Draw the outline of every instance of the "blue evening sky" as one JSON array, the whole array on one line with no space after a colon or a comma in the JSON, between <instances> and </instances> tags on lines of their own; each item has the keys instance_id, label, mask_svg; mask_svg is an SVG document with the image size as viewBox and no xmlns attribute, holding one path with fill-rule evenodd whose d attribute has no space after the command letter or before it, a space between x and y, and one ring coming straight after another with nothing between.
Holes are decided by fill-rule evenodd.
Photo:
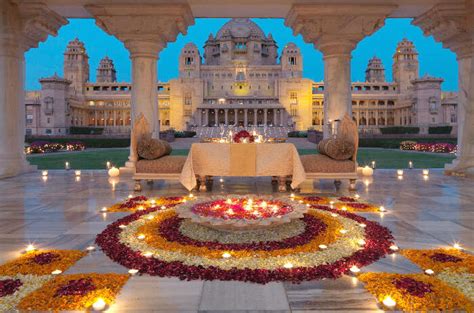
<instances>
[{"instance_id":1,"label":"blue evening sky","mask_svg":"<svg viewBox=\"0 0 474 313\"><path fill-rule=\"evenodd\" d=\"M101 58L107 55L114 60L117 72L117 81L130 81L131 66L128 53L123 44L114 37L107 34L97 27L93 19L71 19L69 24L61 28L57 37L50 37L36 49L31 49L26 55L26 90L39 89L39 78L55 74L63 75L63 53L68 42L76 37L85 43L86 49L90 59L91 81L95 81L95 71ZM371 36L361 41L353 52L352 65L352 81L365 81L365 69L370 58L375 55L381 58L385 66L387 80L391 81L392 57L398 42L405 37L413 41L420 55L420 75L428 74L444 78L443 90L457 90L457 63L454 54L434 41L432 37L425 37L420 29L410 24L411 19L388 19L385 26ZM175 43L170 43L160 54L160 59L158 65L158 80L167 81L176 77L178 72L178 62L177 58L183 46L189 42L194 42L202 52L204 43L211 32L215 35L218 30L228 19L196 19L195 25L189 27L187 36L179 35ZM295 37L290 29L284 25L284 19L253 19L267 33L271 32L278 45L280 50L289 42L294 42L300 47L303 55L304 77L319 81L323 80L323 67L322 54L314 48L312 44L306 44L300 35Z\"/></svg>"}]
</instances>

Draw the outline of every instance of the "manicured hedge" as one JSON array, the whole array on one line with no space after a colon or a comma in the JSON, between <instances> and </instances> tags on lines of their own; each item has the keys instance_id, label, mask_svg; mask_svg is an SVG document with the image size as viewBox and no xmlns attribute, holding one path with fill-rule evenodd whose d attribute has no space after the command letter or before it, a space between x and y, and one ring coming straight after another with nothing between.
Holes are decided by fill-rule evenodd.
<instances>
[{"instance_id":1,"label":"manicured hedge","mask_svg":"<svg viewBox=\"0 0 474 313\"><path fill-rule=\"evenodd\" d=\"M107 148L124 147L128 147L130 144L130 138L80 138L80 139L68 137L57 138L41 137L28 137L24 140L28 143L36 141L41 141L58 143L65 144L70 142L79 140L84 143L87 148Z\"/></svg>"},{"instance_id":2,"label":"manicured hedge","mask_svg":"<svg viewBox=\"0 0 474 313\"><path fill-rule=\"evenodd\" d=\"M451 134L452 130L452 126L437 126L435 127L429 127L428 132L430 134Z\"/></svg>"},{"instance_id":3,"label":"manicured hedge","mask_svg":"<svg viewBox=\"0 0 474 313\"><path fill-rule=\"evenodd\" d=\"M175 138L191 138L195 136L196 136L197 133L194 131L175 131Z\"/></svg>"},{"instance_id":4,"label":"manicured hedge","mask_svg":"<svg viewBox=\"0 0 474 313\"><path fill-rule=\"evenodd\" d=\"M72 135L101 135L103 132L104 128L86 127L70 127L69 132Z\"/></svg>"},{"instance_id":5,"label":"manicured hedge","mask_svg":"<svg viewBox=\"0 0 474 313\"><path fill-rule=\"evenodd\" d=\"M292 131L288 132L288 137L293 137L306 138L307 136L307 132L305 131Z\"/></svg>"},{"instance_id":6,"label":"manicured hedge","mask_svg":"<svg viewBox=\"0 0 474 313\"><path fill-rule=\"evenodd\" d=\"M420 132L420 128L418 127L409 127L396 126L392 127L384 127L380 128L381 133L384 134L417 134Z\"/></svg>"}]
</instances>

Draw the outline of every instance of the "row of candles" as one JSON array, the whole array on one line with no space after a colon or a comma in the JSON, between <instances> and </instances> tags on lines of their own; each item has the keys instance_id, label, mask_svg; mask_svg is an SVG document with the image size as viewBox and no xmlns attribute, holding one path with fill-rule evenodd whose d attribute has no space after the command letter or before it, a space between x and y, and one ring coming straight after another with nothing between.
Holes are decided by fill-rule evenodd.
<instances>
[{"instance_id":1,"label":"row of candles","mask_svg":"<svg viewBox=\"0 0 474 313\"><path fill-rule=\"evenodd\" d=\"M408 168L410 169L414 169L414 165L413 161L409 161L408 164ZM371 161L371 167L372 169L376 169L376 161L372 160L374 161Z\"/></svg>"},{"instance_id":2,"label":"row of candles","mask_svg":"<svg viewBox=\"0 0 474 313\"><path fill-rule=\"evenodd\" d=\"M110 161L107 161L106 164L106 168L108 171L109 176L114 177L119 176L120 172L119 169L113 166L112 166ZM46 180L49 174L48 170L42 170L41 174L42 174L43 179ZM82 173L81 170L74 170L74 173L77 179L78 178L80 177ZM67 160L65 163L65 170L69 170L71 169L70 164Z\"/></svg>"}]
</instances>

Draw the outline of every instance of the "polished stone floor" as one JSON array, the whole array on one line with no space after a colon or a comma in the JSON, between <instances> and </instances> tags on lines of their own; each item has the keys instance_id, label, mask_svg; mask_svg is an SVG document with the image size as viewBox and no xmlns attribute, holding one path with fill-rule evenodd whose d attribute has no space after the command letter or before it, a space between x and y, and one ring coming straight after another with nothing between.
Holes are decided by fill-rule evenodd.
<instances>
[{"instance_id":1,"label":"polished stone floor","mask_svg":"<svg viewBox=\"0 0 474 313\"><path fill-rule=\"evenodd\" d=\"M83 249L94 242L95 236L113 221L125 215L124 213L99 214L98 209L122 200L131 193L132 181L123 176L115 186L110 183L104 171L83 171L80 180L75 179L73 171L50 171L48 179L44 181L38 172L14 178L0 180L0 262L4 262L17 256L27 243L33 242L41 248ZM375 300L354 277L343 277L339 279L308 282L297 285L282 283L273 283L265 285L218 281L208 282L198 281L184 282L174 278L161 278L144 275L130 279L109 311L116 312L231 312L244 312L267 311L275 312L322 311L377 311ZM423 179L419 170L406 170L403 180L397 178L394 170L376 170L374 178L358 181L358 192L363 199L383 205L390 211L382 216L375 214L364 214L370 219L377 221L391 229L400 248L429 248L446 247L458 241L471 252L474 248L474 179L444 176L440 171L432 170L428 179ZM256 193L265 194L273 192L269 179L226 179L222 184L216 179L212 193ZM77 263L66 273L107 272L127 273L125 268L111 261L98 250ZM400 255L393 255L362 269L365 271L379 271L403 273L420 272L418 267ZM187 191L177 182L156 182L154 186L145 186L142 193L149 196L168 195L184 195ZM302 187L303 193L335 194L334 186L331 181L313 182L307 181ZM346 185L342 185L341 194L348 194Z\"/></svg>"}]
</instances>

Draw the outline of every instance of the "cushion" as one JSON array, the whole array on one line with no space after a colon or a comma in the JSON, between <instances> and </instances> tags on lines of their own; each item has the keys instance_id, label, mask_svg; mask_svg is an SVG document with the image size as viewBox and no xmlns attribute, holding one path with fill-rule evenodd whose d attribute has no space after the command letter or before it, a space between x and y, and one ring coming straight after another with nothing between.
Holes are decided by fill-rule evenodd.
<instances>
[{"instance_id":1,"label":"cushion","mask_svg":"<svg viewBox=\"0 0 474 313\"><path fill-rule=\"evenodd\" d=\"M343 161L331 159L331 158L325 155L317 154L313 154L311 155L304 155L300 156L304 169L306 173L352 173L356 171L356 163L351 160L343 160Z\"/></svg>"},{"instance_id":2,"label":"cushion","mask_svg":"<svg viewBox=\"0 0 474 313\"><path fill-rule=\"evenodd\" d=\"M357 125L353 120L348 114L345 114L338 127L338 130L337 137L353 143L354 147L354 150L352 158L354 160L356 160L357 153L359 141L358 129Z\"/></svg>"},{"instance_id":3,"label":"cushion","mask_svg":"<svg viewBox=\"0 0 474 313\"><path fill-rule=\"evenodd\" d=\"M157 159L163 156L171 154L172 149L169 143L163 140L155 139L151 138L151 136L143 136L138 142L137 148L137 152L139 157L144 159L151 160Z\"/></svg>"},{"instance_id":4,"label":"cushion","mask_svg":"<svg viewBox=\"0 0 474 313\"><path fill-rule=\"evenodd\" d=\"M172 156L169 155L161 157L160 159L148 160L143 159L136 162L136 172L139 173L169 174L177 174L181 173L183 167L187 157L185 156Z\"/></svg>"},{"instance_id":5,"label":"cushion","mask_svg":"<svg viewBox=\"0 0 474 313\"><path fill-rule=\"evenodd\" d=\"M346 160L351 159L354 153L355 148L353 143L348 141L343 138L329 138L323 140L319 142L318 146L318 150L320 153L336 160Z\"/></svg>"}]
</instances>

